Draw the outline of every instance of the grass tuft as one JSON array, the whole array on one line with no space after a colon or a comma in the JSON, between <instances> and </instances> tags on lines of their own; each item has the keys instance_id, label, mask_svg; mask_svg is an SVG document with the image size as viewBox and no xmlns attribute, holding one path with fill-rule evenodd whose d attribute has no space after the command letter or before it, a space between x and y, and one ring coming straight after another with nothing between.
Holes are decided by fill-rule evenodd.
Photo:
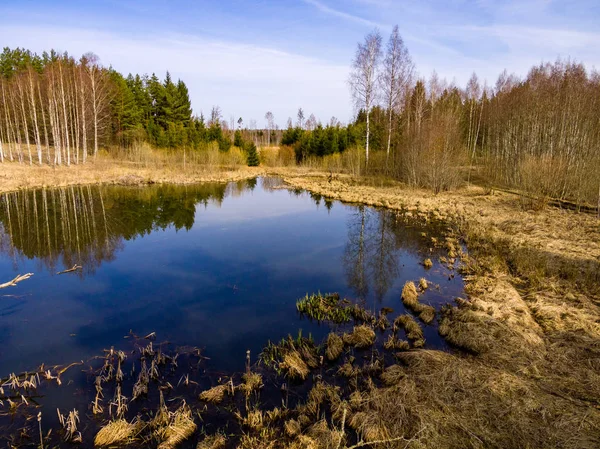
<instances>
[{"instance_id":1,"label":"grass tuft","mask_svg":"<svg viewBox=\"0 0 600 449\"><path fill-rule=\"evenodd\" d=\"M133 442L136 436L139 432L142 426L142 422L136 421L130 423L123 419L119 419L110 422L105 426L95 435L94 444L97 447L102 447L120 445L125 445Z\"/></svg>"},{"instance_id":2,"label":"grass tuft","mask_svg":"<svg viewBox=\"0 0 600 449\"><path fill-rule=\"evenodd\" d=\"M342 304L338 293L328 293L324 295L317 293L318 294L307 295L303 298L297 301L297 309L300 313L318 321L330 321L338 324L347 322L351 320L351 314L349 308Z\"/></svg>"},{"instance_id":3,"label":"grass tuft","mask_svg":"<svg viewBox=\"0 0 600 449\"><path fill-rule=\"evenodd\" d=\"M326 356L329 361L333 361L337 359L341 354L343 350L344 344L342 338L332 331L328 336L326 346Z\"/></svg>"},{"instance_id":4,"label":"grass tuft","mask_svg":"<svg viewBox=\"0 0 600 449\"><path fill-rule=\"evenodd\" d=\"M375 333L372 328L366 325L360 325L354 327L352 332L343 335L343 342L348 345L353 346L360 349L370 347L375 341L376 337Z\"/></svg>"},{"instance_id":5,"label":"grass tuft","mask_svg":"<svg viewBox=\"0 0 600 449\"><path fill-rule=\"evenodd\" d=\"M200 393L199 398L200 400L214 404L218 404L222 402L226 393L229 391L230 387L229 385L219 385Z\"/></svg>"}]
</instances>

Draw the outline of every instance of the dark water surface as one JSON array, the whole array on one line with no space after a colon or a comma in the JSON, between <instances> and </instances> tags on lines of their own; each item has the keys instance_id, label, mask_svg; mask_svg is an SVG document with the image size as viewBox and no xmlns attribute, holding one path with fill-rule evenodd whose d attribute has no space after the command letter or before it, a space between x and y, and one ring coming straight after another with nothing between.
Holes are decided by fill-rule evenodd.
<instances>
[{"instance_id":1,"label":"dark water surface","mask_svg":"<svg viewBox=\"0 0 600 449\"><path fill-rule=\"evenodd\" d=\"M106 348L125 346L124 339L131 331L140 336L155 331L159 340L203 348L212 370L243 370L247 348L255 357L268 340L278 340L301 329L319 341L330 331L329 327L305 320L296 313L296 299L313 292L338 292L371 308L391 307L396 315L404 310L399 296L405 281L424 277L440 286L422 295L421 301L438 307L462 293L463 285L459 276L449 279L450 272L436 261L443 251L431 248L430 236L438 232L430 227L427 238L422 236L423 228L408 225L391 212L327 201L307 193L270 188L280 183L269 178L237 183L176 186L119 187L115 186L76 187L15 193L0 195L0 282L8 281L20 273L31 272L35 275L17 286L0 290L0 375L27 370L42 364L63 364L90 358ZM443 347L434 326L426 326L427 347ZM426 271L419 263L426 257L432 258L435 267ZM84 266L80 272L55 274L76 264Z\"/></svg>"}]
</instances>

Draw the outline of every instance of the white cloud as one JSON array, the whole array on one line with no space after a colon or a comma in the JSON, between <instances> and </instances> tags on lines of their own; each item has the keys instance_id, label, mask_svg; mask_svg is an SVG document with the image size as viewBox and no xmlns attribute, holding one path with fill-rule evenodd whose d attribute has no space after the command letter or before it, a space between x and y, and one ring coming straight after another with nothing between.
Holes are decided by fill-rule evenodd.
<instances>
[{"instance_id":1,"label":"white cloud","mask_svg":"<svg viewBox=\"0 0 600 449\"><path fill-rule=\"evenodd\" d=\"M327 14L331 15L353 22L372 27L384 29L390 28L390 26L386 24L381 23L370 20L342 11L332 8L316 0L302 0L306 3L311 5L315 7L320 11Z\"/></svg>"},{"instance_id":2,"label":"white cloud","mask_svg":"<svg viewBox=\"0 0 600 449\"><path fill-rule=\"evenodd\" d=\"M180 78L185 81L189 89L194 111L208 113L212 105L219 105L228 121L230 115L242 116L247 124L252 117L261 125L266 111L271 109L279 126L284 126L288 116L295 116L297 108L302 107L326 122L332 114L343 120L349 120L352 111L347 83L348 67L270 48L201 38L196 36L178 35L173 34L161 37L136 37L90 29L8 25L1 25L0 30L0 42L11 47L24 47L37 52L52 49L67 51L75 57L92 50L99 55L104 65L111 65L122 73L155 73L162 78L168 69L174 78Z\"/></svg>"}]
</instances>

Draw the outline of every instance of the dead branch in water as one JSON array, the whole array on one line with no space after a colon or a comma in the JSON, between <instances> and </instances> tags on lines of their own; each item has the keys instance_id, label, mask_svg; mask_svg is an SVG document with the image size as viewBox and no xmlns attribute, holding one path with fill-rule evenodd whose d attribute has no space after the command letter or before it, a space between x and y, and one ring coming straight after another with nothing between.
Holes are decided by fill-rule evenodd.
<instances>
[{"instance_id":1,"label":"dead branch in water","mask_svg":"<svg viewBox=\"0 0 600 449\"><path fill-rule=\"evenodd\" d=\"M73 272L82 269L82 266L75 264L72 268L61 271L56 273L58 275Z\"/></svg>"},{"instance_id":2,"label":"dead branch in water","mask_svg":"<svg viewBox=\"0 0 600 449\"><path fill-rule=\"evenodd\" d=\"M20 282L29 278L34 274L32 273L27 273L23 275L18 275L12 280L11 281L0 284L0 289L7 288L5 287L15 286Z\"/></svg>"}]
</instances>

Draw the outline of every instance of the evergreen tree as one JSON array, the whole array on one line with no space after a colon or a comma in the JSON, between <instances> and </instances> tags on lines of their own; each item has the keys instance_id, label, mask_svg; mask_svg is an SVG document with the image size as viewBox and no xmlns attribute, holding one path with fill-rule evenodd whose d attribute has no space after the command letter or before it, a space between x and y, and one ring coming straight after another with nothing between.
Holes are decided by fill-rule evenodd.
<instances>
[{"instance_id":1,"label":"evergreen tree","mask_svg":"<svg viewBox=\"0 0 600 449\"><path fill-rule=\"evenodd\" d=\"M259 159L257 150L256 146L254 142L250 142L246 145L247 157L247 165L250 166L254 167L259 165Z\"/></svg>"},{"instance_id":2,"label":"evergreen tree","mask_svg":"<svg viewBox=\"0 0 600 449\"><path fill-rule=\"evenodd\" d=\"M112 126L113 134L121 141L125 138L126 141L129 137L123 134L136 128L141 128L141 120L140 111L136 103L134 95L123 76L112 69L109 74L113 84L113 94L111 102L112 118Z\"/></svg>"},{"instance_id":3,"label":"evergreen tree","mask_svg":"<svg viewBox=\"0 0 600 449\"><path fill-rule=\"evenodd\" d=\"M184 82L178 79L173 106L173 120L177 123L182 123L186 128L190 124L192 117L191 101L190 101L188 88Z\"/></svg>"},{"instance_id":4,"label":"evergreen tree","mask_svg":"<svg viewBox=\"0 0 600 449\"><path fill-rule=\"evenodd\" d=\"M234 136L234 146L235 146L239 148L243 148L244 144L242 136L242 133L239 129L235 131Z\"/></svg>"}]
</instances>

